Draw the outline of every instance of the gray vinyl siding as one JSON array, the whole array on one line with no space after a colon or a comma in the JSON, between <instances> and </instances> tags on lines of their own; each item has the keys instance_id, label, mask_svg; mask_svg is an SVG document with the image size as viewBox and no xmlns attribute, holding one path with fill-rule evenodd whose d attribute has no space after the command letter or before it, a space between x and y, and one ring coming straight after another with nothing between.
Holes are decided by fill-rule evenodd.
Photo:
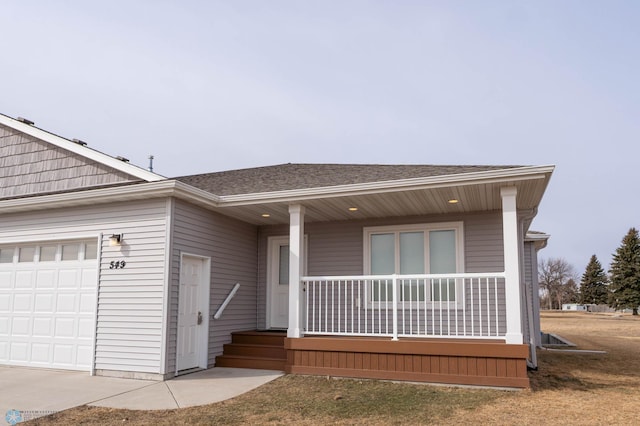
<instances>
[{"instance_id":1,"label":"gray vinyl siding","mask_svg":"<svg viewBox=\"0 0 640 426\"><path fill-rule=\"evenodd\" d=\"M353 221L310 223L305 224L305 233L308 238L308 261L307 274L313 276L336 275L363 275L363 228L372 226L448 222L462 221L464 225L465 272L504 272L502 225L502 212L490 212L480 214L408 217ZM269 236L284 236L289 234L289 226L264 226L259 229L258 260L258 328L262 329L266 328L266 290L267 242Z\"/></svg>"},{"instance_id":2,"label":"gray vinyl siding","mask_svg":"<svg viewBox=\"0 0 640 426\"><path fill-rule=\"evenodd\" d=\"M166 199L98 205L94 206L0 215L0 243L7 241L57 241L81 236L85 239L91 237L97 240L100 233L105 235L101 249L100 274L97 308L95 369L103 370L161 374L161 354L163 318L164 275L166 235ZM120 247L110 247L108 236L114 233L124 234L123 242ZM110 261L126 261L125 269L110 269Z\"/></svg>"},{"instance_id":3,"label":"gray vinyl siding","mask_svg":"<svg viewBox=\"0 0 640 426\"><path fill-rule=\"evenodd\" d=\"M524 264L525 282L527 285L527 291L530 298L530 304L526 307L532 310L533 325L526 324L526 335L525 342L529 343L532 339L536 346L541 346L540 327L540 312L538 274L538 270L537 266L538 260L537 251L533 242L524 242ZM534 332L531 340L530 331Z\"/></svg>"},{"instance_id":4,"label":"gray vinyl siding","mask_svg":"<svg viewBox=\"0 0 640 426\"><path fill-rule=\"evenodd\" d=\"M98 163L86 159L81 156L4 126L0 125L0 191L0 198L11 197L68 190L138 180L122 172Z\"/></svg>"},{"instance_id":5,"label":"gray vinyl siding","mask_svg":"<svg viewBox=\"0 0 640 426\"><path fill-rule=\"evenodd\" d=\"M209 366L214 365L216 356L222 354L223 345L231 341L231 332L255 329L257 325L256 296L257 250L257 227L179 200L175 200L172 227L172 249L169 300L169 317L167 367L168 372L175 372L176 358L178 303L180 271L180 254L184 253L211 258L209 339L208 360ZM214 321L213 316L235 284L240 283L240 288L220 319Z\"/></svg>"}]
</instances>

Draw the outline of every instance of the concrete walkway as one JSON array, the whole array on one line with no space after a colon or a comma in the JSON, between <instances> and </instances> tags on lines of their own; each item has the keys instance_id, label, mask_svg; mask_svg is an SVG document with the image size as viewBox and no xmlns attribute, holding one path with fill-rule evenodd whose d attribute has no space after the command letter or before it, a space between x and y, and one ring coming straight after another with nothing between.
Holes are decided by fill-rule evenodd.
<instances>
[{"instance_id":1,"label":"concrete walkway","mask_svg":"<svg viewBox=\"0 0 640 426\"><path fill-rule=\"evenodd\" d=\"M0 366L0 425L8 424L8 417L21 415L22 421L78 406L83 405L146 410L182 408L192 406L208 404L225 400L249 391L283 375L280 371L225 368L214 368L182 376L165 382L94 376L84 372Z\"/></svg>"}]
</instances>

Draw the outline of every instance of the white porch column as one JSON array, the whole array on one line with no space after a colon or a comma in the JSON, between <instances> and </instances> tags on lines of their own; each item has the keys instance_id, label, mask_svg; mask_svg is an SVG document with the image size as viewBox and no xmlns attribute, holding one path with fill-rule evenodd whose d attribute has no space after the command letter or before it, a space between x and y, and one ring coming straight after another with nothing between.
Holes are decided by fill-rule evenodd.
<instances>
[{"instance_id":1,"label":"white porch column","mask_svg":"<svg viewBox=\"0 0 640 426\"><path fill-rule=\"evenodd\" d=\"M500 192L502 199L503 223L504 258L505 274L506 321L507 325L506 338L506 343L511 344L523 344L523 339L521 313L519 238L516 199L517 191L517 187L503 187Z\"/></svg>"},{"instance_id":2,"label":"white porch column","mask_svg":"<svg viewBox=\"0 0 640 426\"><path fill-rule=\"evenodd\" d=\"M301 283L301 279L304 269L304 218L305 208L301 205L289 205L290 221L290 235L289 244L290 248L289 269L289 308L287 338L298 338L303 336L303 324L304 300Z\"/></svg>"}]
</instances>

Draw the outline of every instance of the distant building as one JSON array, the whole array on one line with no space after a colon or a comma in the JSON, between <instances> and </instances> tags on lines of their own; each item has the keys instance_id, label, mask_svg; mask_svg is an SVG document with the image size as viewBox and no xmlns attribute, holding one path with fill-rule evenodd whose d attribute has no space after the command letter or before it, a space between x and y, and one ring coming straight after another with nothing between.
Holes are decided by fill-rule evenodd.
<instances>
[{"instance_id":1,"label":"distant building","mask_svg":"<svg viewBox=\"0 0 640 426\"><path fill-rule=\"evenodd\" d=\"M565 311L587 311L587 306L585 305L577 304L573 303L575 304L563 304L562 306L562 310Z\"/></svg>"}]
</instances>

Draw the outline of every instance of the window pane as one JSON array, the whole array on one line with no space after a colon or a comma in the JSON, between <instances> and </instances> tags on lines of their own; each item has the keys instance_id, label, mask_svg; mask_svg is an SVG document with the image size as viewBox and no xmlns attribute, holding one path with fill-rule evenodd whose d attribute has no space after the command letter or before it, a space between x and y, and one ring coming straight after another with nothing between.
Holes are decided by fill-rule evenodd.
<instances>
[{"instance_id":1,"label":"window pane","mask_svg":"<svg viewBox=\"0 0 640 426\"><path fill-rule=\"evenodd\" d=\"M19 262L32 262L34 261L35 251L35 247L21 247L19 250Z\"/></svg>"},{"instance_id":2,"label":"window pane","mask_svg":"<svg viewBox=\"0 0 640 426\"><path fill-rule=\"evenodd\" d=\"M4 248L0 249L0 263L11 263L13 262L14 248Z\"/></svg>"},{"instance_id":3,"label":"window pane","mask_svg":"<svg viewBox=\"0 0 640 426\"><path fill-rule=\"evenodd\" d=\"M456 267L455 230L443 230L441 231L431 231L429 236L430 256L430 272L436 274L456 273ZM432 280L432 301L455 301L455 279L439 279L437 280Z\"/></svg>"},{"instance_id":4,"label":"window pane","mask_svg":"<svg viewBox=\"0 0 640 426\"><path fill-rule=\"evenodd\" d=\"M371 235L371 273L374 275L383 275L395 273L395 234L392 233L388 234L377 234ZM378 280L373 282L372 293L374 301L383 301L392 300L392 283Z\"/></svg>"},{"instance_id":5,"label":"window pane","mask_svg":"<svg viewBox=\"0 0 640 426\"><path fill-rule=\"evenodd\" d=\"M53 245L55 246L41 246L40 251L40 261L54 261L57 249L57 246Z\"/></svg>"},{"instance_id":6,"label":"window pane","mask_svg":"<svg viewBox=\"0 0 640 426\"><path fill-rule=\"evenodd\" d=\"M456 260L455 237L455 230L444 230L442 231L431 231L429 236L430 258L430 273L435 274L452 273L456 273Z\"/></svg>"},{"instance_id":7,"label":"window pane","mask_svg":"<svg viewBox=\"0 0 640 426\"><path fill-rule=\"evenodd\" d=\"M88 260L93 259L97 259L97 244L95 243L87 243L85 247L85 259Z\"/></svg>"},{"instance_id":8,"label":"window pane","mask_svg":"<svg viewBox=\"0 0 640 426\"><path fill-rule=\"evenodd\" d=\"M70 244L68 245L63 245L62 248L62 259L63 261L72 260L78 260L79 246L78 244Z\"/></svg>"},{"instance_id":9,"label":"window pane","mask_svg":"<svg viewBox=\"0 0 640 426\"><path fill-rule=\"evenodd\" d=\"M280 245L279 262L279 285L289 285L289 245Z\"/></svg>"},{"instance_id":10,"label":"window pane","mask_svg":"<svg viewBox=\"0 0 640 426\"><path fill-rule=\"evenodd\" d=\"M374 275L378 275L391 274L395 273L395 234L375 234L371 236L371 273Z\"/></svg>"},{"instance_id":11,"label":"window pane","mask_svg":"<svg viewBox=\"0 0 640 426\"><path fill-rule=\"evenodd\" d=\"M424 267L424 232L402 232L400 235L400 274L423 274L425 270Z\"/></svg>"}]
</instances>

